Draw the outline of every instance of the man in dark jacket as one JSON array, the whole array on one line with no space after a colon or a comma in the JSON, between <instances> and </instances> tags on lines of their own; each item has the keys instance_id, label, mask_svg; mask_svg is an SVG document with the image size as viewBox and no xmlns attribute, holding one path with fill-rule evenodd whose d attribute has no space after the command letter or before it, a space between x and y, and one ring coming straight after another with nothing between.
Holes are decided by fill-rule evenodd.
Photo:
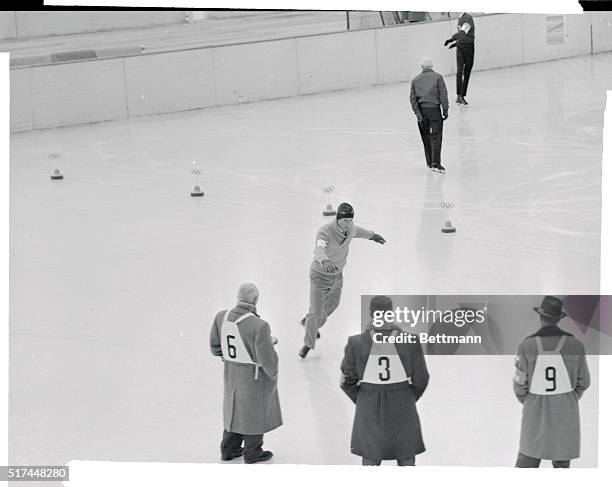
<instances>
[{"instance_id":1,"label":"man in dark jacket","mask_svg":"<svg viewBox=\"0 0 612 487\"><path fill-rule=\"evenodd\" d=\"M402 331L396 324L390 323L377 328L370 324L364 333L349 337L341 367L342 373L341 388L356 405L351 444L351 453L362 457L362 465L379 466L382 460L396 460L399 466L411 466L415 464L415 455L425 451L416 403L427 387L429 376L420 343L379 343L387 337L397 337ZM393 309L392 299L386 296L374 296L370 304L370 316Z\"/></svg>"},{"instance_id":2,"label":"man in dark jacket","mask_svg":"<svg viewBox=\"0 0 612 487\"><path fill-rule=\"evenodd\" d=\"M259 296L258 288L252 283L245 283L239 287L236 306L229 310L220 311L216 316L210 334L210 347L213 355L221 357L224 363L224 400L223 404L224 428L221 446L221 457L224 462L243 455L245 463L254 463L271 460L273 453L262 449L264 434L280 426L282 421L277 385L278 375L278 357L274 347L275 340L271 335L269 324L258 316L256 306Z\"/></svg>"},{"instance_id":3,"label":"man in dark jacket","mask_svg":"<svg viewBox=\"0 0 612 487\"><path fill-rule=\"evenodd\" d=\"M557 296L546 296L539 307L533 308L540 316L542 326L539 331L525 339L520 345L516 360L516 371L514 379L514 392L523 406L519 452L515 467L538 468L542 459L550 459L554 468L568 468L572 459L580 456L580 419L578 402L584 392L590 385L589 373L583 344L569 333L558 327L558 323L566 314L562 310L563 303Z\"/></svg>"},{"instance_id":4,"label":"man in dark jacket","mask_svg":"<svg viewBox=\"0 0 612 487\"><path fill-rule=\"evenodd\" d=\"M471 72L474 61L474 52L475 28L473 18L470 14L465 12L458 18L458 32L449 39L445 41L445 46L450 44L449 48L456 48L457 69L456 82L456 86L457 96L456 103L464 105L469 105L465 99Z\"/></svg>"},{"instance_id":5,"label":"man in dark jacket","mask_svg":"<svg viewBox=\"0 0 612 487\"><path fill-rule=\"evenodd\" d=\"M442 76L433 70L433 63L431 59L426 57L421 60L422 72L412 80L411 87L410 101L418 122L419 131L423 142L427 167L442 172L446 169L441 165L441 154L443 123L448 117L448 111L449 105L446 85Z\"/></svg>"}]
</instances>

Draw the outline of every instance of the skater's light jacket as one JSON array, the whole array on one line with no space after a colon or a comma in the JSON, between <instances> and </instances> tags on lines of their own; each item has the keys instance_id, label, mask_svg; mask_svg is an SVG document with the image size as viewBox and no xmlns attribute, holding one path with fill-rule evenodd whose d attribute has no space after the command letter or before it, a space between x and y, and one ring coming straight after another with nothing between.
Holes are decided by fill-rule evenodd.
<instances>
[{"instance_id":1,"label":"skater's light jacket","mask_svg":"<svg viewBox=\"0 0 612 487\"><path fill-rule=\"evenodd\" d=\"M535 458L553 460L568 460L580 457L580 422L578 401L590 384L589 372L586 361L584 346L579 340L556 326L544 326L535 334L527 338L520 344L516 360L516 368L514 380L514 390L517 397L523 404L520 444L520 453Z\"/></svg>"},{"instance_id":2,"label":"skater's light jacket","mask_svg":"<svg viewBox=\"0 0 612 487\"><path fill-rule=\"evenodd\" d=\"M350 242L355 238L370 239L374 236L374 232L354 225L345 233L339 226L336 220L321 227L318 231L316 237L316 243L314 253L314 258L311 267L312 270L323 274L340 274L346 264ZM320 263L328 258L337 266L338 270L331 273L326 271Z\"/></svg>"}]
</instances>

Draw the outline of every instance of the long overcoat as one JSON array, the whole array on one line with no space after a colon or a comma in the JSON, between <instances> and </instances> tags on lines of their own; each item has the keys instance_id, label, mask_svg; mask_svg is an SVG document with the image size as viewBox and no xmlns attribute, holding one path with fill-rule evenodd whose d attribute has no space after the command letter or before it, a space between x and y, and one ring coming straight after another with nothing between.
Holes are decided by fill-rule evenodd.
<instances>
[{"instance_id":1,"label":"long overcoat","mask_svg":"<svg viewBox=\"0 0 612 487\"><path fill-rule=\"evenodd\" d=\"M523 405L519 452L533 458L553 460L568 460L580 457L580 418L578 401L590 384L590 378L583 344L570 334L555 326L545 326L536 334L526 338L520 345L516 359L516 373L514 379L514 390L517 397ZM529 392L538 354L536 336L540 336L545 350L554 350L563 334L567 337L564 345L560 352L568 373L572 391L564 393L549 395L540 395Z\"/></svg>"},{"instance_id":2,"label":"long overcoat","mask_svg":"<svg viewBox=\"0 0 612 487\"><path fill-rule=\"evenodd\" d=\"M356 405L351 442L351 453L371 460L403 460L425 451L416 402L423 393L428 384L429 376L420 343L406 344L396 344L396 349L410 383L388 384L371 384L359 383L363 378L367 362L373 343L371 333L367 331L362 334L349 337L341 367L342 373L341 388ZM383 332L388 335L390 329Z\"/></svg>"},{"instance_id":3,"label":"long overcoat","mask_svg":"<svg viewBox=\"0 0 612 487\"><path fill-rule=\"evenodd\" d=\"M278 357L273 345L269 323L256 316L251 316L240 322L238 329L247 350L253 361L259 364L259 370L255 379L255 366L224 361L224 389L223 412L225 430L246 435L259 435L279 427L282 423L280 404L277 387L278 369ZM221 341L221 327L226 313L225 309L216 315L210 334L210 345L213 355L222 356ZM251 310L240 303L229 312L228 320L234 321Z\"/></svg>"}]
</instances>

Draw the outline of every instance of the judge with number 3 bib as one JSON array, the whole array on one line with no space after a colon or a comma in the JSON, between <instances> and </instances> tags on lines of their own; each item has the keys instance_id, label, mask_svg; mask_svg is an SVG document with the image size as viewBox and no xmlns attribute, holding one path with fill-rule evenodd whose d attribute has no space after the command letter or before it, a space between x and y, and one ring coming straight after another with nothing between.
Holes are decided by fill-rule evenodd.
<instances>
[{"instance_id":1,"label":"judge with number 3 bib","mask_svg":"<svg viewBox=\"0 0 612 487\"><path fill-rule=\"evenodd\" d=\"M264 434L280 426L282 422L277 386L278 366L278 357L274 347L276 339L272 337L269 324L258 316L255 308L260 294L254 284L247 283L240 286L238 293L236 306L230 310L220 311L216 316L211 330L210 344L213 355L222 357L224 364L224 401L223 405L224 427L221 449L221 458L225 461L244 456L244 463L255 463L272 459L272 452L262 450Z\"/></svg>"},{"instance_id":2,"label":"judge with number 3 bib","mask_svg":"<svg viewBox=\"0 0 612 487\"><path fill-rule=\"evenodd\" d=\"M562 311L563 303L558 297L546 296L539 307L533 309L539 314L542 327L539 331L528 337L520 344L516 361L516 371L514 379L514 392L523 406L519 453L515 467L538 468L542 459L551 460L554 468L569 468L571 459L580 457L580 430L579 399L590 384L589 372L582 342L560 328L557 323L567 315Z\"/></svg>"},{"instance_id":3,"label":"judge with number 3 bib","mask_svg":"<svg viewBox=\"0 0 612 487\"><path fill-rule=\"evenodd\" d=\"M425 451L416 403L427 387L429 377L420 342L410 343L378 343L385 337L396 336L402 330L394 323L386 323L379 327L369 326L364 333L349 338L341 368L342 372L341 388L356 405L351 444L351 453L362 457L362 465L379 466L383 460L395 460L399 466L414 466L416 455ZM391 299L386 296L374 296L370 304L370 315L391 311L393 307Z\"/></svg>"}]
</instances>

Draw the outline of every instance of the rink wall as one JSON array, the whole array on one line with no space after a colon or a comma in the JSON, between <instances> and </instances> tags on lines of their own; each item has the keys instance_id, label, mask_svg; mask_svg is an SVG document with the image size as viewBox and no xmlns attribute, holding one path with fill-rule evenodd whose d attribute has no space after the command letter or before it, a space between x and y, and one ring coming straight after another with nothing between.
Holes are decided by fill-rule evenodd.
<instances>
[{"instance_id":1,"label":"rink wall","mask_svg":"<svg viewBox=\"0 0 612 487\"><path fill-rule=\"evenodd\" d=\"M417 62L424 55L431 55L438 71L445 75L453 74L455 69L454 50L449 50L441 43L456 30L455 20L338 33L115 58L11 69L11 130L19 131L118 119L345 89L410 80L418 71ZM545 15L523 14L497 14L477 18L475 70L491 69L607 51L612 51L612 13L603 13L564 16L563 43L550 45L547 40L547 20Z\"/></svg>"},{"instance_id":2,"label":"rink wall","mask_svg":"<svg viewBox=\"0 0 612 487\"><path fill-rule=\"evenodd\" d=\"M24 38L83 33L110 30L148 27L158 25L176 24L186 22L187 11L152 11L142 10L136 11L123 10L119 11L0 11L0 39Z\"/></svg>"}]
</instances>

